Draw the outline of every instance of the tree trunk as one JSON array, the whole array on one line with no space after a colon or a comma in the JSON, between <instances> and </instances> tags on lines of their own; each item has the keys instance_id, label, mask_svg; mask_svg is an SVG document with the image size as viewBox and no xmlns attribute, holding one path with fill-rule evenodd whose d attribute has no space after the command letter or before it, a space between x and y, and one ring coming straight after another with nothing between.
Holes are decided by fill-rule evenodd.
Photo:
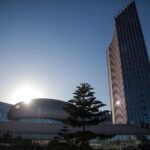
<instances>
[{"instance_id":1,"label":"tree trunk","mask_svg":"<svg viewBox=\"0 0 150 150\"><path fill-rule=\"evenodd\" d=\"M82 136L82 140L84 146L85 144L85 140L86 142L85 138L86 140L85 129L85 124L83 124L83 129L82 133L83 131Z\"/></svg>"}]
</instances>

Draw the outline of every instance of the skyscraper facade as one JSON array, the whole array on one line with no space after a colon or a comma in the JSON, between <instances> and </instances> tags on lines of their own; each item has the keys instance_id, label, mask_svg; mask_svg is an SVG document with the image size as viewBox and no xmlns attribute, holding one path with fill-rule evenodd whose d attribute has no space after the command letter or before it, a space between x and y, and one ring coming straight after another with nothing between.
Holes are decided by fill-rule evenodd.
<instances>
[{"instance_id":1,"label":"skyscraper facade","mask_svg":"<svg viewBox=\"0 0 150 150\"><path fill-rule=\"evenodd\" d=\"M134 0L115 17L115 29L112 41L107 51L108 70L109 84L109 88L111 104L112 114L113 123L120 123L126 124L126 123L138 125L142 123L150 123L150 65L146 47L138 15L136 7Z\"/></svg>"}]
</instances>

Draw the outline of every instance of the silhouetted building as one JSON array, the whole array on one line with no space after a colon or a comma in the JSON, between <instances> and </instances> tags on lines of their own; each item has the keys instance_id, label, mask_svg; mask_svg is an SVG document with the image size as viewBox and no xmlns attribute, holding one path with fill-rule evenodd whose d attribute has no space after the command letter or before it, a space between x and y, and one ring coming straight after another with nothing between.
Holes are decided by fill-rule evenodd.
<instances>
[{"instance_id":1,"label":"silhouetted building","mask_svg":"<svg viewBox=\"0 0 150 150\"><path fill-rule=\"evenodd\" d=\"M135 2L131 2L128 6L121 11L115 18L115 29L112 41L107 51L109 78L109 87L111 103L113 123L123 123L123 124L127 123L132 124L139 125L144 122L145 123L150 122L150 65L146 47L141 27L135 4Z\"/></svg>"},{"instance_id":2,"label":"silhouetted building","mask_svg":"<svg viewBox=\"0 0 150 150\"><path fill-rule=\"evenodd\" d=\"M7 103L0 102L0 121L8 121L8 113L10 109L12 106L11 104L7 104Z\"/></svg>"},{"instance_id":3,"label":"silhouetted building","mask_svg":"<svg viewBox=\"0 0 150 150\"><path fill-rule=\"evenodd\" d=\"M9 133L13 138L22 136L21 137L25 139L30 139L34 141L46 141L52 139L52 138L57 136L58 132L65 126L67 125L71 133L72 132L76 132L82 129L80 128L75 128L70 126L66 124L64 124L63 120L66 120L69 114L63 109L68 103L63 101L52 99L41 98L39 99L34 99L29 103L31 104L25 104L24 102L20 102L14 105L10 105L5 103L0 102L0 106L4 106L5 107L0 107L2 111L0 112L5 112L4 119L0 119L0 139L4 135L9 132ZM144 129L138 127L134 127L130 125L116 124L112 125L111 120L107 121L94 126L90 126L86 127L86 129L96 133L102 134L106 134L111 135L109 134L122 135L150 135L150 130Z\"/></svg>"},{"instance_id":4,"label":"silhouetted building","mask_svg":"<svg viewBox=\"0 0 150 150\"><path fill-rule=\"evenodd\" d=\"M8 104L6 103L0 102L0 138L9 131L13 138L14 137L21 136L22 138L36 140L47 140L57 135L58 132L65 126L66 126L63 121L67 119L67 118L69 114L63 109L69 104L67 102L59 100L53 99L41 98L37 98L39 99L32 99L30 103L28 104L27 104L23 102L16 103L15 105ZM105 125L110 124L111 126L111 118L108 114L108 120L103 123L105 127ZM69 128L73 131L77 130L77 128L75 129L71 127ZM98 131L95 127L91 130L95 129L97 133Z\"/></svg>"}]
</instances>

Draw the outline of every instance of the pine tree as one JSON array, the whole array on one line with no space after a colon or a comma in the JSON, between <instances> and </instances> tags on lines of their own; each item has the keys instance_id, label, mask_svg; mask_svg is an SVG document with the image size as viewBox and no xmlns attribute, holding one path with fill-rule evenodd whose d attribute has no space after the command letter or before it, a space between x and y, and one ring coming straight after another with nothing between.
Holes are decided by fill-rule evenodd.
<instances>
[{"instance_id":1,"label":"pine tree","mask_svg":"<svg viewBox=\"0 0 150 150\"><path fill-rule=\"evenodd\" d=\"M78 85L77 88L75 92L73 94L73 99L68 101L69 103L67 107L65 109L69 114L67 121L71 126L76 127L82 127L82 142L85 143L86 137L86 128L87 126L96 125L103 121L107 119L109 111L104 111L100 109L101 107L106 106L103 102L95 99L97 98L93 95L96 93L92 91L94 90L89 83L81 83L79 87Z\"/></svg>"}]
</instances>

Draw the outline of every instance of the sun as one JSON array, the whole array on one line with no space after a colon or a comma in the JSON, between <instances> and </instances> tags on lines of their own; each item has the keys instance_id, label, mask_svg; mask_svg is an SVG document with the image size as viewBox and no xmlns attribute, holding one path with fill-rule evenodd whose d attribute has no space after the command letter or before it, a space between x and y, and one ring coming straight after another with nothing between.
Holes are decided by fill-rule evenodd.
<instances>
[{"instance_id":1,"label":"sun","mask_svg":"<svg viewBox=\"0 0 150 150\"><path fill-rule=\"evenodd\" d=\"M21 86L15 89L12 95L12 98L11 98L15 104L16 103L22 101L27 104L29 104L32 99L37 98L43 98L44 96L44 94L39 90L35 87L31 85L24 85L22 86Z\"/></svg>"}]
</instances>

